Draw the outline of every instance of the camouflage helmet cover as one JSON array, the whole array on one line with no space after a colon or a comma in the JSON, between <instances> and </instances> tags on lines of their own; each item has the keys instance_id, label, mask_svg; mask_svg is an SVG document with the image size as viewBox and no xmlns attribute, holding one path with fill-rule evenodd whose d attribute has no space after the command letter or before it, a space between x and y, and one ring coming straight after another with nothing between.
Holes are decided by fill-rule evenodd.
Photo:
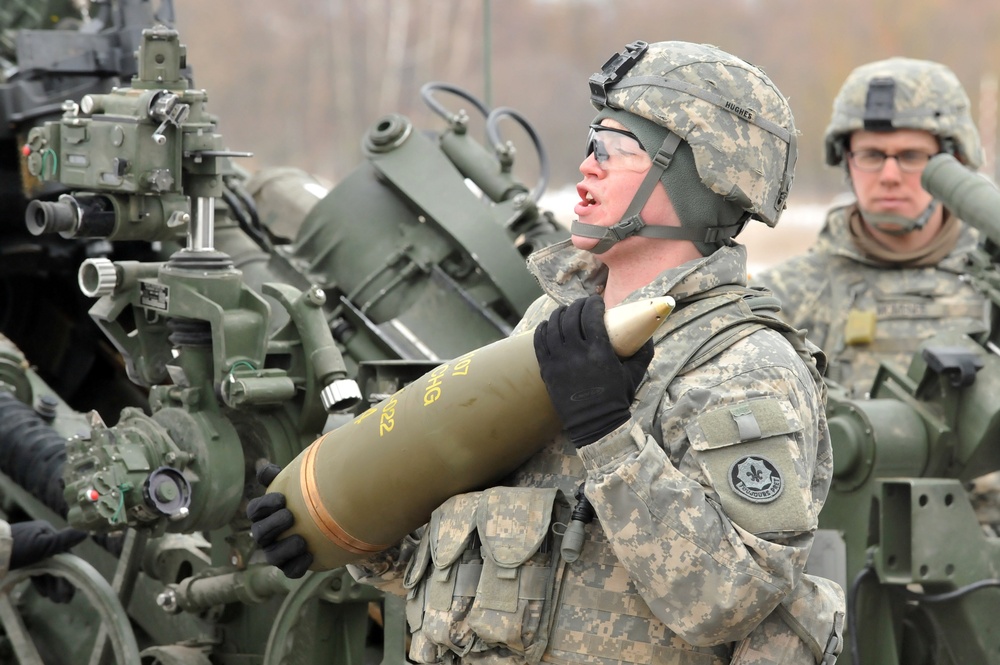
<instances>
[{"instance_id":1,"label":"camouflage helmet cover","mask_svg":"<svg viewBox=\"0 0 1000 665\"><path fill-rule=\"evenodd\" d=\"M960 159L972 168L978 168L983 162L983 152L978 132L971 116L970 101L962 85L951 69L937 62L900 57L895 57L859 66L847 77L834 102L832 116L824 137L826 161L829 165L841 164L847 139L855 130L888 131L899 129L925 130L937 136L943 142L942 149L955 151Z\"/></svg>"},{"instance_id":2,"label":"camouflage helmet cover","mask_svg":"<svg viewBox=\"0 0 1000 665\"><path fill-rule=\"evenodd\" d=\"M656 43L634 42L608 61L601 72L591 77L592 104L599 110L606 106L623 110L647 119L672 131L691 146L700 180L712 191L739 204L754 217L773 227L783 210L792 181L797 154L794 122L788 102L761 69L711 45L674 41Z\"/></svg>"}]
</instances>

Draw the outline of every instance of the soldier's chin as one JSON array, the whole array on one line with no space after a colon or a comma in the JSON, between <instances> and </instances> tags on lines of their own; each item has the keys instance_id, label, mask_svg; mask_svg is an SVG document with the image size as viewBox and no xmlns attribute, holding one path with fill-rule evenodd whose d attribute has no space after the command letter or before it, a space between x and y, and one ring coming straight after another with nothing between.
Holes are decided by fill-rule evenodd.
<instances>
[{"instance_id":1,"label":"soldier's chin","mask_svg":"<svg viewBox=\"0 0 1000 665\"><path fill-rule=\"evenodd\" d=\"M580 250L589 251L593 249L598 244L599 240L595 238L590 238L572 234L571 239L573 246Z\"/></svg>"}]
</instances>

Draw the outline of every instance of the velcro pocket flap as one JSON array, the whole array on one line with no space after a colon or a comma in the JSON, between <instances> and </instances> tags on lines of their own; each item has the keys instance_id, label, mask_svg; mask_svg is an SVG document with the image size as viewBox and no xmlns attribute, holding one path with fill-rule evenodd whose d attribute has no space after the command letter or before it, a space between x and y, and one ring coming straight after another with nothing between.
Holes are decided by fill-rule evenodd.
<instances>
[{"instance_id":1,"label":"velcro pocket flap","mask_svg":"<svg viewBox=\"0 0 1000 665\"><path fill-rule=\"evenodd\" d=\"M809 473L802 455L801 421L787 397L769 397L721 406L708 410L686 426L686 432L704 472L718 494L723 507L732 521L748 531L757 535L806 531L816 526L809 493L809 482L801 482Z\"/></svg>"},{"instance_id":2,"label":"velcro pocket flap","mask_svg":"<svg viewBox=\"0 0 1000 665\"><path fill-rule=\"evenodd\" d=\"M516 611L523 569L519 568L539 550L550 529L557 488L494 487L484 492L477 513L477 527L483 546L484 567L477 592L477 602L484 608L507 612Z\"/></svg>"},{"instance_id":3,"label":"velcro pocket flap","mask_svg":"<svg viewBox=\"0 0 1000 665\"><path fill-rule=\"evenodd\" d=\"M406 618L412 632L420 629L423 622L426 586L417 584L423 579L430 560L430 548L428 538L422 538L404 573L403 585L407 590L405 609Z\"/></svg>"},{"instance_id":4,"label":"velcro pocket flap","mask_svg":"<svg viewBox=\"0 0 1000 665\"><path fill-rule=\"evenodd\" d=\"M495 487L483 492L476 518L479 535L484 547L484 554L502 568L517 568L536 552L546 536L550 526L557 488Z\"/></svg>"},{"instance_id":5,"label":"velcro pocket flap","mask_svg":"<svg viewBox=\"0 0 1000 665\"><path fill-rule=\"evenodd\" d=\"M687 434L693 448L700 451L707 450L779 435L792 433L802 429L801 423L788 399L773 397L753 400L717 407L703 413L693 422L686 426Z\"/></svg>"},{"instance_id":6,"label":"velcro pocket flap","mask_svg":"<svg viewBox=\"0 0 1000 665\"><path fill-rule=\"evenodd\" d=\"M471 536L476 525L476 513L480 500L480 493L475 492L453 496L433 512L429 528L430 547L436 578L448 570L469 546Z\"/></svg>"},{"instance_id":7,"label":"velcro pocket flap","mask_svg":"<svg viewBox=\"0 0 1000 665\"><path fill-rule=\"evenodd\" d=\"M429 578L426 584L427 604L430 608L446 612L451 607L457 575L453 571L458 568L456 563L469 546L475 526L475 516L481 493L473 492L452 497L436 509L432 514L426 537L430 540L430 552L433 563Z\"/></svg>"},{"instance_id":8,"label":"velcro pocket flap","mask_svg":"<svg viewBox=\"0 0 1000 665\"><path fill-rule=\"evenodd\" d=\"M430 549L430 539L426 536L421 538L405 570L403 580L403 587L409 590L412 596L413 590L423 577L431 558Z\"/></svg>"}]
</instances>

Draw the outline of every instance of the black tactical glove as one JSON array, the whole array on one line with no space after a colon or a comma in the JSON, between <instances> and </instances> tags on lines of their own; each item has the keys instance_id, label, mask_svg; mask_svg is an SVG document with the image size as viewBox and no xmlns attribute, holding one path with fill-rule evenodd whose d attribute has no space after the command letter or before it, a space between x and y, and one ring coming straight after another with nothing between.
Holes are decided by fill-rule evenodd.
<instances>
[{"instance_id":1,"label":"black tactical glove","mask_svg":"<svg viewBox=\"0 0 1000 665\"><path fill-rule=\"evenodd\" d=\"M86 538L88 533L72 528L57 530L49 523L43 520L35 520L10 524L11 528L13 543L9 569L15 569L35 563L54 554L65 552Z\"/></svg>"},{"instance_id":2,"label":"black tactical glove","mask_svg":"<svg viewBox=\"0 0 1000 665\"><path fill-rule=\"evenodd\" d=\"M594 442L618 427L630 418L630 407L638 387L653 356L653 343L649 341L629 359L622 361L615 355L604 322L605 305L601 297L596 295L581 299L555 310L547 321L543 321L535 330L534 346L542 377L553 405L569 437L578 448Z\"/></svg>"},{"instance_id":3,"label":"black tactical glove","mask_svg":"<svg viewBox=\"0 0 1000 665\"><path fill-rule=\"evenodd\" d=\"M57 530L44 519L10 524L13 542L9 568L12 570L41 561L50 556L67 551L87 537L86 532L71 528ZM75 592L75 586L67 579L52 575L36 575L31 577L32 584L40 594L56 602L65 603L71 600Z\"/></svg>"},{"instance_id":4,"label":"black tactical glove","mask_svg":"<svg viewBox=\"0 0 1000 665\"><path fill-rule=\"evenodd\" d=\"M295 579L303 576L313 562L313 556L308 550L306 542L302 536L296 534L285 538L277 539L280 535L294 524L294 515L285 507L286 503L284 494L273 492L251 500L248 504L247 515L252 522L250 535L263 550L268 563L277 567L289 578ZM257 478L258 482L265 487L271 484L282 468L270 463L258 471Z\"/></svg>"}]
</instances>

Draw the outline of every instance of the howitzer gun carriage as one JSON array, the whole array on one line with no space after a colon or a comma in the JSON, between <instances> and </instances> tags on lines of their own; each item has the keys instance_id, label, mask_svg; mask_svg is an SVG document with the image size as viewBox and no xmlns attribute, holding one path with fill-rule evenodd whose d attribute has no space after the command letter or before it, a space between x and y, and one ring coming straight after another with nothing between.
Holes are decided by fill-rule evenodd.
<instances>
[{"instance_id":1,"label":"howitzer gun carriage","mask_svg":"<svg viewBox=\"0 0 1000 665\"><path fill-rule=\"evenodd\" d=\"M172 663L403 662L402 610L338 569L292 582L262 560L249 534L245 502L260 492L254 473L265 461L284 465L317 436L444 360L506 336L538 290L522 263L528 251L567 236L537 204L546 178L531 191L512 176L513 152L498 131L502 119L514 119L532 136L544 168L544 153L530 125L511 108L488 109L463 90L437 83L424 87L425 99L448 123L441 134L419 133L403 115L379 118L365 135L365 162L326 193L306 174L292 170L249 175L233 161L247 153L228 150L207 107L208 93L189 86L185 49L176 31L161 25L138 31L137 67L129 85L104 81L47 113L19 113L14 131L24 212L16 231L4 220L4 257L31 256L34 262L3 260L0 277L11 288L0 346L0 492L8 518L40 518L85 529L95 536L75 549L82 557L57 559L32 570L64 577L84 589L68 606L53 607L12 576L0 589L0 610L8 640L0 646L23 662L105 662ZM487 118L488 148L468 136L466 114L450 112L434 98L440 91L464 98ZM75 345L51 335L52 318L19 316L33 309L17 300L37 286L39 307L73 321ZM90 358L79 371L48 356L72 357L77 352ZM123 2L122 20L156 22ZM75 292L49 301L52 285ZM383 622L369 618L385 602ZM77 320L88 307L90 324Z\"/></svg>"}]
</instances>

